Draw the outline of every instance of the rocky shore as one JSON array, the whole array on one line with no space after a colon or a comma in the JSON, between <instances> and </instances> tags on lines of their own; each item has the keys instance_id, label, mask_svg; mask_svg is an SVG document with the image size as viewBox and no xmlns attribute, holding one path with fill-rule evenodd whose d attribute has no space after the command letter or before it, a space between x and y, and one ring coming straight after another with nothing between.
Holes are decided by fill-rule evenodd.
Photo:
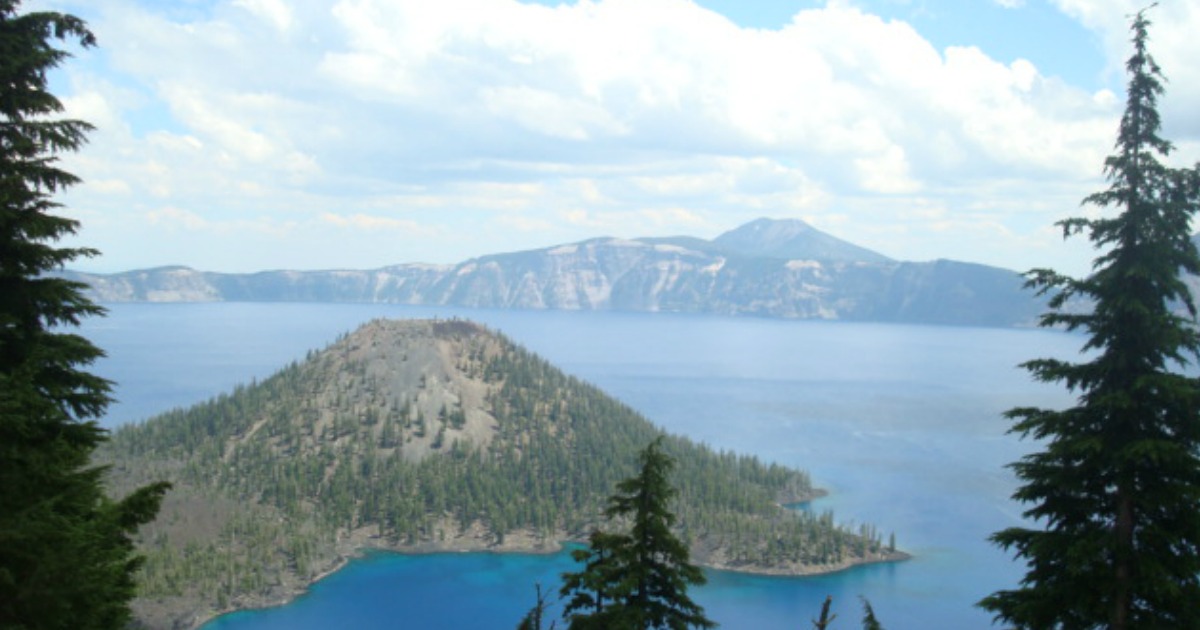
<instances>
[{"instance_id":1,"label":"rocky shore","mask_svg":"<svg viewBox=\"0 0 1200 630\"><path fill-rule=\"evenodd\" d=\"M496 544L494 535L478 524L461 531L451 523L445 523L442 531L453 533L438 541L424 541L415 545L392 545L372 528L360 529L338 540L335 556L308 581L294 580L278 585L269 594L240 596L221 608L213 607L210 603L183 598L173 598L169 600L135 600L134 609L138 625L150 629L192 630L221 615L234 611L267 608L285 605L304 593L314 584L345 567L350 561L370 551L381 551L411 554L459 552L553 554L562 550L564 541L570 542L573 538L564 531L548 537L529 530L519 530L507 534L502 543ZM912 556L901 551L872 555L831 564L809 565L795 563L767 566L731 562L720 549L701 546L693 551L693 560L708 569L772 576L801 576L831 573L866 564L907 560Z\"/></svg>"}]
</instances>

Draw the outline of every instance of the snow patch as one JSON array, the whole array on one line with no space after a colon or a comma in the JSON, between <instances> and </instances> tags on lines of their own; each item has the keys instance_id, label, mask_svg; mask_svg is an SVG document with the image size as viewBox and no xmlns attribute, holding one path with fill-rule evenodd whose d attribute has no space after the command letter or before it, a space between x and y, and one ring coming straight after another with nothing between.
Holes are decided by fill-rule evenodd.
<instances>
[{"instance_id":1,"label":"snow patch","mask_svg":"<svg viewBox=\"0 0 1200 630\"><path fill-rule=\"evenodd\" d=\"M396 270L400 271L409 270L430 271L437 272L446 272L453 268L453 265L447 264L415 263L406 263L385 268L389 270Z\"/></svg>"},{"instance_id":2,"label":"snow patch","mask_svg":"<svg viewBox=\"0 0 1200 630\"><path fill-rule=\"evenodd\" d=\"M694 253L692 251L680 246L668 244L655 244L654 248L656 252L683 254L689 254Z\"/></svg>"},{"instance_id":3,"label":"snow patch","mask_svg":"<svg viewBox=\"0 0 1200 630\"><path fill-rule=\"evenodd\" d=\"M787 270L815 269L819 270L823 267L820 262L813 260L789 260L786 264Z\"/></svg>"},{"instance_id":4,"label":"snow patch","mask_svg":"<svg viewBox=\"0 0 1200 630\"><path fill-rule=\"evenodd\" d=\"M613 238L605 242L606 245L614 247L621 247L640 248L647 247L645 243L638 241L625 239Z\"/></svg>"}]
</instances>

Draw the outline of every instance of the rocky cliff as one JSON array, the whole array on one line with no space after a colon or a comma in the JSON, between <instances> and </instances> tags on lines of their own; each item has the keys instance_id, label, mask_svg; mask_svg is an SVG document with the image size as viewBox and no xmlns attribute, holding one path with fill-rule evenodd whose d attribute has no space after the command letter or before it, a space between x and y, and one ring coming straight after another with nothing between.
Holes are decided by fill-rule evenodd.
<instances>
[{"instance_id":1,"label":"rocky cliff","mask_svg":"<svg viewBox=\"0 0 1200 630\"><path fill-rule=\"evenodd\" d=\"M900 262L843 241L799 222L760 219L710 241L691 237L634 239L601 238L537 250L484 256L455 265L405 264L364 271L272 271L249 274L225 274L170 267L107 275L72 273L65 274L91 286L93 298L103 302L144 301L294 301L390 303L496 308L683 312L792 318L1001 326L1033 325L1044 304L1022 288L1023 280L1014 271L956 261Z\"/></svg>"}]
</instances>

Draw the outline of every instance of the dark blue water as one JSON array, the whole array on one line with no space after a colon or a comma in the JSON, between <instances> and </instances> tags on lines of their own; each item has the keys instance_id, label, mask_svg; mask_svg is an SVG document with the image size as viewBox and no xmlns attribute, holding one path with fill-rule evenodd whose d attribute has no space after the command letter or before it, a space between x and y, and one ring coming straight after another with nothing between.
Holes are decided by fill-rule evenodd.
<instances>
[{"instance_id":1,"label":"dark blue water","mask_svg":"<svg viewBox=\"0 0 1200 630\"><path fill-rule=\"evenodd\" d=\"M1008 500L1015 483L1004 467L1030 448L1007 434L1001 412L1016 405L1060 406L1070 401L1061 390L1032 383L1016 364L1038 356L1073 356L1080 339L1051 332L656 315L455 310L361 305L274 304L114 305L108 318L90 323L85 331L111 355L97 370L120 383L108 422L115 425L206 398L252 378L260 378L372 317L468 317L487 323L569 371L600 386L666 428L710 444L809 470L817 483L832 492L815 507L832 508L840 521L875 523L916 557L903 563L864 567L820 577L770 578L709 572L710 583L695 596L724 628L806 628L826 595L834 595L841 627L858 627L858 595L868 596L888 629L989 627L990 619L972 604L994 590L1015 585L1023 570L985 540L991 532L1018 522L1020 507ZM568 556L465 554L418 556L373 553L314 586L310 593L281 608L230 614L207 625L206 630L285 628L512 628L533 601L535 581L554 588L561 572L572 568Z\"/></svg>"}]
</instances>

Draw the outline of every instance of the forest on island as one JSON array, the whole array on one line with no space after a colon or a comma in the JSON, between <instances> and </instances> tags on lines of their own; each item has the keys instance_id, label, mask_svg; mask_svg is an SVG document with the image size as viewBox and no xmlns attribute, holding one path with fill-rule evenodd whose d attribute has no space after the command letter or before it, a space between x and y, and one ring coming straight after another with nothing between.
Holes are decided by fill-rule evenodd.
<instances>
[{"instance_id":1,"label":"forest on island","mask_svg":"<svg viewBox=\"0 0 1200 630\"><path fill-rule=\"evenodd\" d=\"M562 540L583 540L600 519L604 499L617 482L631 474L639 451L661 433L635 411L500 336L468 322L375 322L269 377L202 404L119 429L102 453L119 485L140 483L143 478L170 479L176 486L159 521L145 529L142 595L151 598L209 596L218 610L248 595L268 596L286 584L305 581L329 568L339 541L354 532L370 531L370 546L404 549L437 548L471 530L484 547L503 547L514 532L550 549ZM738 569L797 571L893 557L896 544L871 526L852 527L837 523L831 513L786 510L780 505L816 497L807 474L742 455L717 451L676 436L664 436L663 450L676 461L678 531L702 562ZM480 386L483 409L463 408L460 378ZM411 366L433 346L446 363ZM403 374L414 374L412 390L395 386ZM191 523L212 521L212 530L202 536Z\"/></svg>"}]
</instances>

